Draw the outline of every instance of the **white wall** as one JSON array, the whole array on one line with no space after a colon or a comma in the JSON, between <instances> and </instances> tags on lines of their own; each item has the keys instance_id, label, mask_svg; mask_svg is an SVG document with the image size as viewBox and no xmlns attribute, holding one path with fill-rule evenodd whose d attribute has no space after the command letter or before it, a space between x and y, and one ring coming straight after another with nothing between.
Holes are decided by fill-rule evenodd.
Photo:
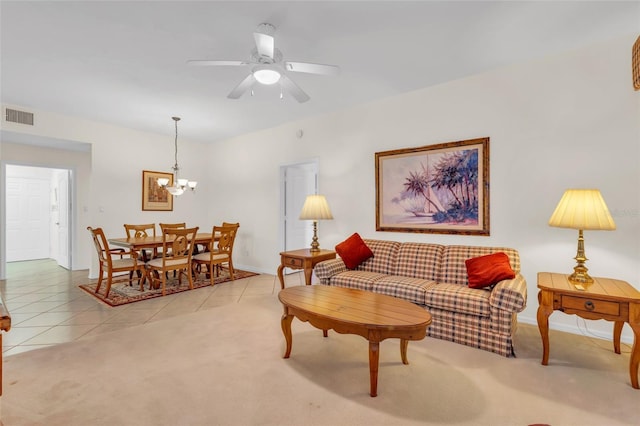
<instances>
[{"instance_id":1,"label":"white wall","mask_svg":"<svg viewBox=\"0 0 640 426\"><path fill-rule=\"evenodd\" d=\"M494 71L323 116L243 136L212 146L212 156L226 160L210 170L209 181L229 181L229 185L213 187L214 197L226 200L225 204L211 202L209 209L214 217L228 217L241 223L237 250L238 264L248 264L261 271L275 272L278 264L278 165L318 157L320 164L320 192L327 196L335 219L318 224L321 247L330 248L354 232L372 238L452 244L501 245L517 248L521 253L522 271L528 282L528 306L519 319L534 324L537 306L536 274L540 271L572 272L577 244L577 231L548 227L547 222L565 188L599 187L618 225L615 232L585 232L587 264L593 276L607 276L627 280L640 290L640 168L640 92L633 92L630 61L635 34L564 55ZM375 232L375 183L374 152L418 146L490 136L490 193L491 237ZM577 332L575 316L552 315L551 326ZM609 338L612 324L601 321L588 323L589 330ZM305 130L302 140L295 137L297 129ZM623 338L630 340L627 328Z\"/></svg>"}]
</instances>

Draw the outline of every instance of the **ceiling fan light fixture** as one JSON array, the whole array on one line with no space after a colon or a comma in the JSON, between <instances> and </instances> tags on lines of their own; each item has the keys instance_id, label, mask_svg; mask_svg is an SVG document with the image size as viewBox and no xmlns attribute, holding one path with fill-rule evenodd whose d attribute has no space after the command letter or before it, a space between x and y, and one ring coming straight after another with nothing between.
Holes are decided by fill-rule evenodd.
<instances>
[{"instance_id":1,"label":"ceiling fan light fixture","mask_svg":"<svg viewBox=\"0 0 640 426\"><path fill-rule=\"evenodd\" d=\"M281 75L280 72L270 67L262 66L257 66L252 71L254 78L260 83L266 85L271 85L277 83L280 79Z\"/></svg>"},{"instance_id":2,"label":"ceiling fan light fixture","mask_svg":"<svg viewBox=\"0 0 640 426\"><path fill-rule=\"evenodd\" d=\"M273 85L277 83L281 84L280 99L284 100L284 91L298 102L303 103L309 101L310 97L288 76L289 72L335 76L339 74L340 68L335 65L320 64L314 63L284 61L282 53L279 49L275 47L276 43L274 38L275 28L271 23L261 23L253 34L254 38L254 46L251 50L249 60L224 60L198 59L186 61L190 65L219 66L239 66L252 65L250 73L226 95L230 99L238 99L247 92L254 96L254 88L257 83L264 85Z\"/></svg>"}]
</instances>

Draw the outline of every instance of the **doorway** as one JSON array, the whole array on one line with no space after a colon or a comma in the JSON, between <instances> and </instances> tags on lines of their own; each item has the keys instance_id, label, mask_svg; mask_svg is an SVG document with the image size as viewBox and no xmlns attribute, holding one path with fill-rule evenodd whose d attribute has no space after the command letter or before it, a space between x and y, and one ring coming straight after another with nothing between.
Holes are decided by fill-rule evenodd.
<instances>
[{"instance_id":1,"label":"doorway","mask_svg":"<svg viewBox=\"0 0 640 426\"><path fill-rule=\"evenodd\" d=\"M317 181L318 169L318 160L281 166L280 174L281 188L281 213L280 217L281 239L281 251L305 248L310 246L313 235L313 226L311 221L299 220L299 215L307 195L316 194L318 189Z\"/></svg>"},{"instance_id":2,"label":"doorway","mask_svg":"<svg viewBox=\"0 0 640 426\"><path fill-rule=\"evenodd\" d=\"M70 194L72 171L68 169L59 169L6 164L5 195L6 217L5 225L6 247L6 262L12 262L50 258L55 260L59 266L71 270L71 233L71 199Z\"/></svg>"}]
</instances>

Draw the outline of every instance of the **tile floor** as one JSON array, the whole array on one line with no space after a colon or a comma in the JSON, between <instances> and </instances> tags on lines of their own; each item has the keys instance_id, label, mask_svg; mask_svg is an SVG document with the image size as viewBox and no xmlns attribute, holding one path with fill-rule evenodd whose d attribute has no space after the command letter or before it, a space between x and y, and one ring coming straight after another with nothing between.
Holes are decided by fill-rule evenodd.
<instances>
[{"instance_id":1,"label":"tile floor","mask_svg":"<svg viewBox=\"0 0 640 426\"><path fill-rule=\"evenodd\" d=\"M12 319L12 329L2 337L4 356L75 340L85 336L94 335L232 303L238 303L258 297L276 297L280 287L278 279L275 275L264 274L235 281L117 307L107 306L80 289L78 285L88 282L88 270L70 271L60 267L52 259L7 263L7 280L0 280L0 291ZM300 271L286 276L287 285L303 285L304 277Z\"/></svg>"}]
</instances>

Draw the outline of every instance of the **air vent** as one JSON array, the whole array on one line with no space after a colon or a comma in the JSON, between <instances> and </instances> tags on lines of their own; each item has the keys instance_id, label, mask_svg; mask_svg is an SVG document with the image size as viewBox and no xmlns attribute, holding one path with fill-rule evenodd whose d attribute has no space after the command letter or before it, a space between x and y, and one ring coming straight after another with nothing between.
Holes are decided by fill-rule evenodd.
<instances>
[{"instance_id":1,"label":"air vent","mask_svg":"<svg viewBox=\"0 0 640 426\"><path fill-rule=\"evenodd\" d=\"M34 126L34 115L33 113L6 108L6 121L16 123L29 125Z\"/></svg>"}]
</instances>

